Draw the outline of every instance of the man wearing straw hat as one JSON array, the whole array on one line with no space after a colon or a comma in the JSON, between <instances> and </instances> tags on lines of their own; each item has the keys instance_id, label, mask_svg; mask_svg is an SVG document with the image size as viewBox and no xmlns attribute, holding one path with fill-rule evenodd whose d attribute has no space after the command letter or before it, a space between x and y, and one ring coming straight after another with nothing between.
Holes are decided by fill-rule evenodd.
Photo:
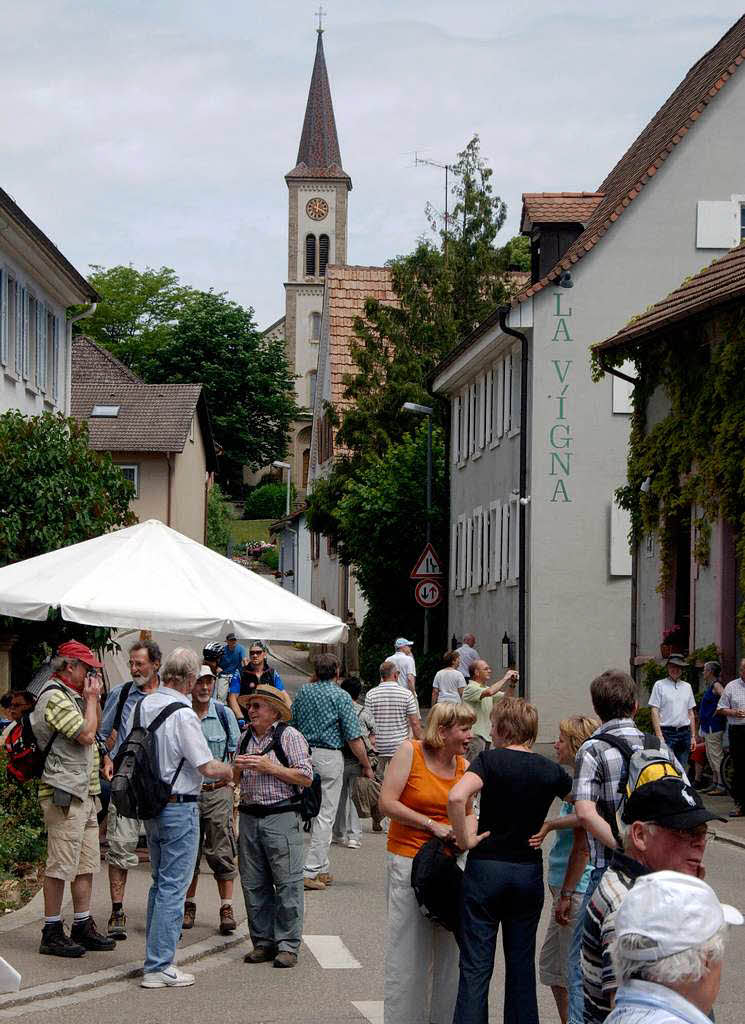
<instances>
[{"instance_id":1,"label":"man wearing straw hat","mask_svg":"<svg viewBox=\"0 0 745 1024\"><path fill-rule=\"evenodd\" d=\"M689 683L681 679L683 671L689 664L681 654L672 654L667 661L667 677L655 682L649 699L653 728L659 739L665 743L678 760L685 773L687 771L689 756L695 745L696 726L694 711L696 705L692 689Z\"/></svg>"},{"instance_id":2,"label":"man wearing straw hat","mask_svg":"<svg viewBox=\"0 0 745 1024\"><path fill-rule=\"evenodd\" d=\"M311 785L313 770L308 743L300 732L288 724L292 712L286 694L271 685L259 684L244 704L249 724L234 761L236 780L240 782L239 868L253 948L244 958L245 963L253 964L271 961L276 968L295 967L302 934L304 903L303 877L304 849L298 802L299 789ZM277 745L281 745L286 767L277 755Z\"/></svg>"}]
</instances>

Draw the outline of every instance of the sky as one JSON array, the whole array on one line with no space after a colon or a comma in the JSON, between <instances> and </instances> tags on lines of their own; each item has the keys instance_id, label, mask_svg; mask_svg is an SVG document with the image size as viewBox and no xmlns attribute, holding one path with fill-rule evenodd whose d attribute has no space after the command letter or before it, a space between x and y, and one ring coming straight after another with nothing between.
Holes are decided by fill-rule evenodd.
<instances>
[{"instance_id":1,"label":"sky","mask_svg":"<svg viewBox=\"0 0 745 1024\"><path fill-rule=\"evenodd\" d=\"M25 4L5 4L0 51L0 184L83 274L92 265L172 266L186 285L219 291L255 310L259 327L283 315L287 258L287 192L284 175L294 167L315 50L318 0L85 0L30 0ZM522 192L594 190L691 66L744 13L734 0L719 0L707 14L698 0L629 0L622 5L596 0L458 0L325 0L324 42L344 168L351 176L348 263L377 265L410 249L427 230L425 203L443 207L444 178L437 168L415 165L415 154L439 162L452 162L474 133L480 134L482 153L494 171L493 185L509 207L501 241L518 232Z\"/></svg>"}]
</instances>

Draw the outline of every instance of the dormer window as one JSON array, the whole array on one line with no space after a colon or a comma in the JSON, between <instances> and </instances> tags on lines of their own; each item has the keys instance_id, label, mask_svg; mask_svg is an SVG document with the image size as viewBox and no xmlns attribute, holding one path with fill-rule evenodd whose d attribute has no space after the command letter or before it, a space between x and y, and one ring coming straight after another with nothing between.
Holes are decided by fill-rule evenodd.
<instances>
[{"instance_id":1,"label":"dormer window","mask_svg":"<svg viewBox=\"0 0 745 1024\"><path fill-rule=\"evenodd\" d=\"M100 418L115 418L118 416L120 409L120 405L96 405L92 408L91 417Z\"/></svg>"}]
</instances>

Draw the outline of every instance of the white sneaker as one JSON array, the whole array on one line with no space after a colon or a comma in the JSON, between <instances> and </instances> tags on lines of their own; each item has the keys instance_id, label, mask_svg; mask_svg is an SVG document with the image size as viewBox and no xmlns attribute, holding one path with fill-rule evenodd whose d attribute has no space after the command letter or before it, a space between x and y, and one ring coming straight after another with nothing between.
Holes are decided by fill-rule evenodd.
<instances>
[{"instance_id":1,"label":"white sneaker","mask_svg":"<svg viewBox=\"0 0 745 1024\"><path fill-rule=\"evenodd\" d=\"M350 837L346 844L349 849L361 849L361 841Z\"/></svg>"},{"instance_id":2,"label":"white sneaker","mask_svg":"<svg viewBox=\"0 0 745 1024\"><path fill-rule=\"evenodd\" d=\"M143 988L182 987L187 987L193 985L195 981L195 976L189 973L183 972L172 964L163 971L156 972L152 972L145 974L140 984Z\"/></svg>"},{"instance_id":3,"label":"white sneaker","mask_svg":"<svg viewBox=\"0 0 745 1024\"><path fill-rule=\"evenodd\" d=\"M332 836L331 845L335 845L345 847L348 845L348 840L344 837L338 837Z\"/></svg>"}]
</instances>

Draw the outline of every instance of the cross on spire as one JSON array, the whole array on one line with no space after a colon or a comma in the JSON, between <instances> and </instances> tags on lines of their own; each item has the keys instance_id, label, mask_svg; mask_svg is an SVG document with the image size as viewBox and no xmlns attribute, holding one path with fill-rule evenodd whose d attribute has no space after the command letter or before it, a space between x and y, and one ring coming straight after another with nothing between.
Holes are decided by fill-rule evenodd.
<instances>
[{"instance_id":1,"label":"cross on spire","mask_svg":"<svg viewBox=\"0 0 745 1024\"><path fill-rule=\"evenodd\" d=\"M328 13L324 9L321 3L318 10L315 15L318 19L318 26L317 31L320 35L324 31L322 21L323 17Z\"/></svg>"}]
</instances>

